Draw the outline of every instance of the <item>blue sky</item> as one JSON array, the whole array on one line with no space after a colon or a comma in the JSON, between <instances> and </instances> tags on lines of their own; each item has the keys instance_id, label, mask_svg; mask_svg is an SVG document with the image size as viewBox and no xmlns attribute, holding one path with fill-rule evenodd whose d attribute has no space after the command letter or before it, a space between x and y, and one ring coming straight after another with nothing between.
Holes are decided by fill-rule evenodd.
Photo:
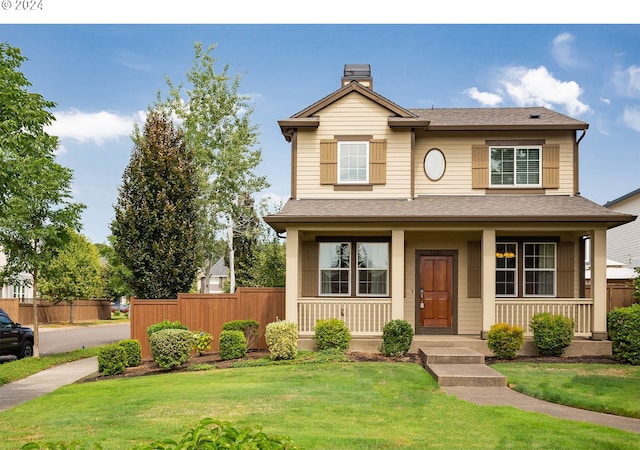
<instances>
[{"instance_id":1,"label":"blue sky","mask_svg":"<svg viewBox=\"0 0 640 450\"><path fill-rule=\"evenodd\" d=\"M288 198L290 191L290 146L280 133L277 121L288 117L339 88L344 64L357 63L371 64L375 91L406 108L524 106L543 105L591 124L580 146L580 182L582 195L600 204L612 200L640 187L640 25L531 24L343 24L229 23L209 24L100 24L100 18L80 24L0 23L0 40L19 48L28 59L21 69L33 85L32 90L57 103L56 122L49 131L60 137L59 162L74 171L73 192L76 200L88 205L82 217L83 233L94 242L106 242L124 168L128 163L133 146L129 137L134 122L141 123L147 107L155 101L158 92L166 93L165 75L180 83L191 66L194 41L218 45L214 53L220 65L228 64L232 74L242 74L241 93L250 96L255 109L252 122L259 127L259 144L264 158L259 170L272 185L264 194L278 200Z\"/></svg>"}]
</instances>

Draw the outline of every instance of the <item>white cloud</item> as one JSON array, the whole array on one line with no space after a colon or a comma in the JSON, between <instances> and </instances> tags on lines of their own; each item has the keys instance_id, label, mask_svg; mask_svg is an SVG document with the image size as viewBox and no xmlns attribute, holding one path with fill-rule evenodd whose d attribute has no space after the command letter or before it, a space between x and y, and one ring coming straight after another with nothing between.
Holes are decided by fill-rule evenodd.
<instances>
[{"instance_id":1,"label":"white cloud","mask_svg":"<svg viewBox=\"0 0 640 450\"><path fill-rule=\"evenodd\" d=\"M625 125L634 130L640 132L640 108L625 108L623 115L623 121Z\"/></svg>"},{"instance_id":2,"label":"white cloud","mask_svg":"<svg viewBox=\"0 0 640 450\"><path fill-rule=\"evenodd\" d=\"M571 45L574 39L573 35L565 32L558 35L553 39L552 53L557 63L564 69L579 67L583 64L574 58L572 47Z\"/></svg>"},{"instance_id":3,"label":"white cloud","mask_svg":"<svg viewBox=\"0 0 640 450\"><path fill-rule=\"evenodd\" d=\"M105 111L90 113L74 110L64 111L55 113L55 121L46 129L49 134L57 136L61 139L71 139L81 142L92 141L98 144L102 144L106 141L111 140L117 140L123 137L128 137L132 133L134 121L141 124L144 120L145 113L141 111L128 117Z\"/></svg>"},{"instance_id":4,"label":"white cloud","mask_svg":"<svg viewBox=\"0 0 640 450\"><path fill-rule=\"evenodd\" d=\"M537 68L513 67L505 69L500 83L504 86L506 91L512 100L519 106L545 106L551 108L558 105L566 109L567 113L571 115L579 115L590 111L590 107L579 100L582 90L576 81L561 81L555 78L543 65Z\"/></svg>"},{"instance_id":5,"label":"white cloud","mask_svg":"<svg viewBox=\"0 0 640 450\"><path fill-rule=\"evenodd\" d=\"M477 101L483 106L495 107L503 101L502 97L500 95L488 92L480 92L475 86L464 91L468 96Z\"/></svg>"},{"instance_id":6,"label":"white cloud","mask_svg":"<svg viewBox=\"0 0 640 450\"><path fill-rule=\"evenodd\" d=\"M633 98L640 98L640 66L633 65L625 69L616 71L613 76L613 80L618 90L622 95Z\"/></svg>"},{"instance_id":7,"label":"white cloud","mask_svg":"<svg viewBox=\"0 0 640 450\"><path fill-rule=\"evenodd\" d=\"M610 99L605 97L601 97L600 99L601 103L603 103L609 105L611 104L611 100Z\"/></svg>"}]
</instances>

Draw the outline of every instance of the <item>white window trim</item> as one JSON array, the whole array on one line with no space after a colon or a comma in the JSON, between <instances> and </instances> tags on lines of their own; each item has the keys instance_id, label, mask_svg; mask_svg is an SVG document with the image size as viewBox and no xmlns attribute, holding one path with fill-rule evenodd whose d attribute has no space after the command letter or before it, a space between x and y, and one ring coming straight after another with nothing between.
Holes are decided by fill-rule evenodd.
<instances>
[{"instance_id":1,"label":"white window trim","mask_svg":"<svg viewBox=\"0 0 640 450\"><path fill-rule=\"evenodd\" d=\"M523 263L523 274L522 272L523 280L522 279L523 287L523 297L529 297L548 298L557 296L557 244L554 242L538 242L533 241L529 242L524 242L522 248L522 253L523 261L527 256L525 248L529 244L538 244L553 245L554 251L554 265L553 269L527 269L525 264ZM553 292L550 294L526 294L526 272L549 272L553 271Z\"/></svg>"},{"instance_id":2,"label":"white window trim","mask_svg":"<svg viewBox=\"0 0 640 450\"><path fill-rule=\"evenodd\" d=\"M337 162L337 184L369 184L369 176L370 150L368 141L338 141ZM342 146L348 144L364 144L366 149L365 154L365 180L341 180L341 154Z\"/></svg>"},{"instance_id":3,"label":"white window trim","mask_svg":"<svg viewBox=\"0 0 640 450\"><path fill-rule=\"evenodd\" d=\"M389 274L390 270L389 265L389 258L390 246L388 242L380 242L386 244L387 248L387 269L373 268L365 268L355 267L356 273L356 296L361 297L378 297L382 298L389 297ZM360 293L359 289L360 287L359 279L358 275L361 270L364 271L374 271L386 270L386 292L383 294L378 294ZM356 251L360 250L359 249L359 245L362 244L372 243L373 242L361 241L357 241L356 244Z\"/></svg>"},{"instance_id":4,"label":"white window trim","mask_svg":"<svg viewBox=\"0 0 640 450\"><path fill-rule=\"evenodd\" d=\"M517 298L519 294L519 267L518 263L519 257L518 253L519 251L519 247L517 242L497 242L496 246L501 244L508 245L510 244L515 246L516 250L515 259L516 264L514 269L502 268L496 268L496 272L499 271L507 271L514 272L515 276L514 287L514 294L496 294L496 297L501 298Z\"/></svg>"},{"instance_id":5,"label":"white window trim","mask_svg":"<svg viewBox=\"0 0 640 450\"><path fill-rule=\"evenodd\" d=\"M541 145L522 145L518 146L502 145L489 146L489 187L498 189L521 188L538 188L542 187L542 162L543 156L542 154L543 150ZM492 149L503 148L513 149L514 153L514 183L509 185L501 184L493 184L491 174L491 157ZM539 177L539 182L536 184L517 184L517 171L516 155L518 149L538 149L539 151L538 171Z\"/></svg>"},{"instance_id":6,"label":"white window trim","mask_svg":"<svg viewBox=\"0 0 640 450\"><path fill-rule=\"evenodd\" d=\"M349 267L345 269L344 268L340 268L322 267L319 263L318 272L318 295L325 297L351 297L352 276L353 260L353 250L351 242L339 241L329 242L327 243L334 244L345 244L349 245L350 251ZM334 270L347 271L348 275L348 293L322 293L322 272L326 270Z\"/></svg>"}]
</instances>

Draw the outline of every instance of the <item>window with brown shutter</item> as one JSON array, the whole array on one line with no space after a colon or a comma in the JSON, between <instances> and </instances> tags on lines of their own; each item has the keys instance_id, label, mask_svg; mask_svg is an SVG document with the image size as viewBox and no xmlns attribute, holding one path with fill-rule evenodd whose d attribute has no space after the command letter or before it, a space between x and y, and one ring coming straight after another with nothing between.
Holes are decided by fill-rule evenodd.
<instances>
[{"instance_id":1,"label":"window with brown shutter","mask_svg":"<svg viewBox=\"0 0 640 450\"><path fill-rule=\"evenodd\" d=\"M339 139L321 140L320 145L320 185L335 185L342 184L349 185L353 184L376 185L386 184L387 162L387 141L384 139L374 139L364 136L339 136ZM340 142L351 143L364 138L368 148L368 154L366 154L368 161L368 178L363 182L360 180L352 183L344 180L340 182L340 176L338 173L338 160L340 156Z\"/></svg>"}]
</instances>

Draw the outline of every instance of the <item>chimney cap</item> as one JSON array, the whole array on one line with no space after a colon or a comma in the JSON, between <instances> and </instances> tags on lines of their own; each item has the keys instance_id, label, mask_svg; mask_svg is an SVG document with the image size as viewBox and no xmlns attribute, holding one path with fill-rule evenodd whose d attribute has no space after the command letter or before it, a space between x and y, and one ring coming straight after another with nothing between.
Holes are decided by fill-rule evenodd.
<instances>
[{"instance_id":1,"label":"chimney cap","mask_svg":"<svg viewBox=\"0 0 640 450\"><path fill-rule=\"evenodd\" d=\"M370 64L345 64L344 69L344 77L355 78L371 78L371 71Z\"/></svg>"}]
</instances>

